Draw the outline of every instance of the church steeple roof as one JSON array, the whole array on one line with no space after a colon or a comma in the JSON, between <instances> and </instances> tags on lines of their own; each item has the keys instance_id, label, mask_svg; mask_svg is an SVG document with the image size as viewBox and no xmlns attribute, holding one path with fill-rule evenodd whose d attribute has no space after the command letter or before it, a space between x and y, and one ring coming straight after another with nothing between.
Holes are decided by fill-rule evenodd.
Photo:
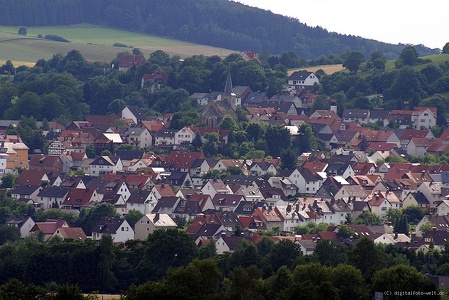
<instances>
[{"instance_id":1,"label":"church steeple roof","mask_svg":"<svg viewBox=\"0 0 449 300\"><path fill-rule=\"evenodd\" d=\"M229 67L228 70L227 77L224 90L224 93L228 93L229 95L231 93L233 88L232 83L232 81L230 69Z\"/></svg>"}]
</instances>

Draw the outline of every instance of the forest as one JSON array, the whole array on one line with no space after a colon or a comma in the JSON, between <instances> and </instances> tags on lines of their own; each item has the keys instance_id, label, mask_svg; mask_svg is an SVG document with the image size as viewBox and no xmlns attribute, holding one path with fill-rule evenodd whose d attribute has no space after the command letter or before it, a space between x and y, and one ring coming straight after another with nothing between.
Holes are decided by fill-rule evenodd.
<instances>
[{"instance_id":1,"label":"forest","mask_svg":"<svg viewBox=\"0 0 449 300\"><path fill-rule=\"evenodd\" d=\"M168 2L149 0L138 1L80 0L52 0L48 1L30 0L0 0L0 26L54 26L84 23L98 24L167 37L207 45L241 51L246 50L277 55L285 51L291 51L300 57L307 59L315 59L321 56L337 55L345 51L360 51L367 55L375 51L382 51L388 59L396 59L405 45L393 45L350 35L344 35L328 31L320 27L310 27L296 19L274 14L268 11L246 6L234 1L222 0L175 0ZM421 45L415 46L422 55L440 54L439 49L431 49Z\"/></svg>"}]
</instances>

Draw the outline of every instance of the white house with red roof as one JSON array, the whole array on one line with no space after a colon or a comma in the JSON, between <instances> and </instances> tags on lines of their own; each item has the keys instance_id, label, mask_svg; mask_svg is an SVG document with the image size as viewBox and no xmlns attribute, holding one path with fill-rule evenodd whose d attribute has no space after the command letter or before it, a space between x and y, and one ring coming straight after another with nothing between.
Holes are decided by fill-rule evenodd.
<instances>
[{"instance_id":1,"label":"white house with red roof","mask_svg":"<svg viewBox=\"0 0 449 300\"><path fill-rule=\"evenodd\" d=\"M71 188L67 196L63 202L61 206L63 208L72 209L76 209L80 210L83 206L89 205L87 204L93 202L98 202L101 200L100 199L96 191L97 190L89 189Z\"/></svg>"},{"instance_id":2,"label":"white house with red roof","mask_svg":"<svg viewBox=\"0 0 449 300\"><path fill-rule=\"evenodd\" d=\"M38 237L41 232L43 235L43 242L47 241L54 235L57 230L63 227L69 227L69 226L65 220L60 220L48 219L47 221L43 222L36 222L30 231L30 236Z\"/></svg>"},{"instance_id":3,"label":"white house with red roof","mask_svg":"<svg viewBox=\"0 0 449 300\"><path fill-rule=\"evenodd\" d=\"M428 129L432 128L436 126L437 114L437 108L435 107L415 107L412 114L411 119L413 123L414 128L418 129L423 128L428 128Z\"/></svg>"},{"instance_id":4,"label":"white house with red roof","mask_svg":"<svg viewBox=\"0 0 449 300\"><path fill-rule=\"evenodd\" d=\"M176 148L178 148L183 145L191 144L195 136L195 134L191 128L187 126L180 129L180 130L175 133L175 138L174 136Z\"/></svg>"},{"instance_id":5,"label":"white house with red roof","mask_svg":"<svg viewBox=\"0 0 449 300\"><path fill-rule=\"evenodd\" d=\"M175 196L175 194L172 189L170 185L166 184L156 184L151 190L151 192L149 198L152 201L159 201L162 197L166 197Z\"/></svg>"}]
</instances>

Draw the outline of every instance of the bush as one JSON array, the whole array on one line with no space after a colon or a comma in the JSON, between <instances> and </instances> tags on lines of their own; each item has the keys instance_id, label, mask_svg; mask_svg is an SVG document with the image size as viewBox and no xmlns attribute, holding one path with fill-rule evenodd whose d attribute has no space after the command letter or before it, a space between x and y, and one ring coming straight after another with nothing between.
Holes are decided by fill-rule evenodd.
<instances>
[{"instance_id":1,"label":"bush","mask_svg":"<svg viewBox=\"0 0 449 300\"><path fill-rule=\"evenodd\" d=\"M18 31L19 36L20 35L22 35L26 36L27 34L27 28L25 27L20 27Z\"/></svg>"},{"instance_id":2,"label":"bush","mask_svg":"<svg viewBox=\"0 0 449 300\"><path fill-rule=\"evenodd\" d=\"M70 43L70 41L62 37L55 35L45 35L44 38L50 40L61 42L65 42Z\"/></svg>"},{"instance_id":3,"label":"bush","mask_svg":"<svg viewBox=\"0 0 449 300\"><path fill-rule=\"evenodd\" d=\"M122 47L126 48L129 47L125 44L119 43L114 43L113 46L116 47Z\"/></svg>"}]
</instances>

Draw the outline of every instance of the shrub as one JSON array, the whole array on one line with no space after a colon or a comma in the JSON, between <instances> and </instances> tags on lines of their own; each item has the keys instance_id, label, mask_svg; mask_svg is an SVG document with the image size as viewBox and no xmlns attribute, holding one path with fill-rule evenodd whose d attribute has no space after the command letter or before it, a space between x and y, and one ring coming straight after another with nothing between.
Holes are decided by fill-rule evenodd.
<instances>
[{"instance_id":1,"label":"shrub","mask_svg":"<svg viewBox=\"0 0 449 300\"><path fill-rule=\"evenodd\" d=\"M62 37L55 35L45 35L44 38L50 40L61 42L65 42L70 43L70 41Z\"/></svg>"}]
</instances>

